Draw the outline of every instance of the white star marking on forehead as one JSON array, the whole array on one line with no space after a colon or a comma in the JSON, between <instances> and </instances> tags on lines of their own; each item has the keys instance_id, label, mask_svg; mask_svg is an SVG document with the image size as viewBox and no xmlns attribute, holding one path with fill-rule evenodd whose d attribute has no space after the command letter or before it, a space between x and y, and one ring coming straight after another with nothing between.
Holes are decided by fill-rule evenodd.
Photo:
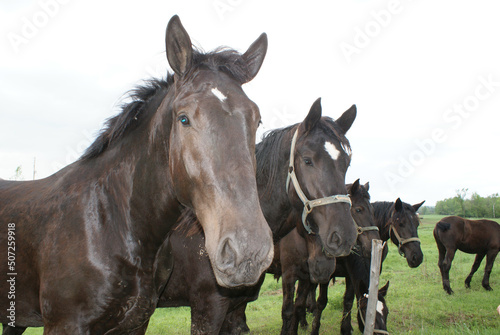
<instances>
[{"instance_id":1,"label":"white star marking on forehead","mask_svg":"<svg viewBox=\"0 0 500 335\"><path fill-rule=\"evenodd\" d=\"M325 142L324 146L326 151L334 161L337 160L338 156L340 155L340 151L335 147L335 145L329 142Z\"/></svg>"},{"instance_id":2,"label":"white star marking on forehead","mask_svg":"<svg viewBox=\"0 0 500 335\"><path fill-rule=\"evenodd\" d=\"M220 91L219 92L218 88L212 88L211 91L221 102L223 102L225 101L227 97Z\"/></svg>"}]
</instances>

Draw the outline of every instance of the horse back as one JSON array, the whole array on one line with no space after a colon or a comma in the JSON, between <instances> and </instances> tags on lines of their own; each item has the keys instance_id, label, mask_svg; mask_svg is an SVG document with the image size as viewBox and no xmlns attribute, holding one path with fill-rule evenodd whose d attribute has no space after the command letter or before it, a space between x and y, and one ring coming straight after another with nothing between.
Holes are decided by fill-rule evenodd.
<instances>
[{"instance_id":1,"label":"horse back","mask_svg":"<svg viewBox=\"0 0 500 335\"><path fill-rule=\"evenodd\" d=\"M494 221L488 220L470 220L455 216L452 216L444 218L436 224L434 231L434 235L445 247L455 248L467 253L485 253L491 249L498 249L500 246L500 225Z\"/></svg>"}]
</instances>

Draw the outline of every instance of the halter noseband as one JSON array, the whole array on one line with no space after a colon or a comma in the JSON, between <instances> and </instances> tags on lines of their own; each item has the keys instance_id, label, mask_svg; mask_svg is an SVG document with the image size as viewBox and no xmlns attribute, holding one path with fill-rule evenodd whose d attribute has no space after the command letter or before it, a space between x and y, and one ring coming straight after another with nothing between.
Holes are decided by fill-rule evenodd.
<instances>
[{"instance_id":1,"label":"halter noseband","mask_svg":"<svg viewBox=\"0 0 500 335\"><path fill-rule=\"evenodd\" d=\"M368 231L379 231L379 228L376 226L372 226L362 227L357 224L355 220L354 221L355 223L357 228L356 228L358 235L360 235L365 232Z\"/></svg>"},{"instance_id":2,"label":"halter noseband","mask_svg":"<svg viewBox=\"0 0 500 335\"><path fill-rule=\"evenodd\" d=\"M286 184L286 190L288 194L288 192L290 181L291 180L297 194L300 199L303 203L304 207L302 215L302 222L305 229L309 234L314 234L310 226L307 222L307 217L314 207L337 203L348 203L351 207L351 201L348 195L335 195L313 200L309 200L304 193L301 188L298 181L297 177L295 173L294 164L294 154L298 133L298 127L294 134L291 144L289 167L287 179Z\"/></svg>"},{"instance_id":3,"label":"halter noseband","mask_svg":"<svg viewBox=\"0 0 500 335\"><path fill-rule=\"evenodd\" d=\"M420 239L417 237L413 237L406 239L402 239L393 226L393 223L391 219L391 223L389 227L389 238L391 238L391 231L393 232L398 242L398 251L400 255L404 257L405 256L401 249L402 246L407 243L413 242L417 242L421 243Z\"/></svg>"}]
</instances>

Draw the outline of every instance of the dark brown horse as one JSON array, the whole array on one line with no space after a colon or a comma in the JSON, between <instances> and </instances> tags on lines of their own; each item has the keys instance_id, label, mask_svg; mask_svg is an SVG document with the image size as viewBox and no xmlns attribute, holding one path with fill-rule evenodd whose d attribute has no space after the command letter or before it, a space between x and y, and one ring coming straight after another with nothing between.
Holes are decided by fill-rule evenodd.
<instances>
[{"instance_id":1,"label":"dark brown horse","mask_svg":"<svg viewBox=\"0 0 500 335\"><path fill-rule=\"evenodd\" d=\"M298 183L308 197L312 199L334 194L346 194L344 178L350 159L349 143L344 136L355 119L356 111L354 105L336 121L326 117L321 117L321 105L318 99L312 106L307 116L301 124L275 130L266 135L256 148L258 189L264 214L271 228L275 240L279 240L298 225L305 232L302 219L303 205L291 185L287 193L286 184L292 140L292 136L299 128L299 136L294 148L295 154L294 166ZM253 288L235 289L228 290L220 287L214 279L203 244L203 235L200 231L186 237L181 226L172 233L173 254L175 259L173 272L168 284L158 303L158 307L191 306L192 334L215 334L234 333L246 327L244 321L244 306L257 298L261 282ZM350 251L356 236L356 230L349 211L349 204L342 202L314 208L307 218L307 223L316 234L304 234L315 240L317 250L321 252L325 249L338 254L344 254ZM325 143L331 143L339 152L335 162L325 147ZM330 243L328 248L323 244L322 233L327 236L324 240ZM186 212L187 219L183 223L193 223L189 219L190 214ZM235 308L239 311L234 319L232 312Z\"/></svg>"},{"instance_id":2,"label":"dark brown horse","mask_svg":"<svg viewBox=\"0 0 500 335\"><path fill-rule=\"evenodd\" d=\"M419 266L423 260L423 254L420 245L420 241L418 237L418 228L420 221L416 212L425 201L418 204L412 205L402 202L399 197L395 202L374 202L373 204L376 223L379 229L380 236L383 241L391 240L398 248L400 255L406 258L409 267L414 268ZM384 260L387 253L387 248L384 251Z\"/></svg>"},{"instance_id":3,"label":"dark brown horse","mask_svg":"<svg viewBox=\"0 0 500 335\"><path fill-rule=\"evenodd\" d=\"M15 262L8 270L6 262L0 262L0 322L17 327L5 329L4 333L20 333L28 326L45 326L44 334L131 334L144 327L155 308L159 293L166 283L172 267L167 235L179 217L183 206L192 208L197 214L206 236L206 247L218 284L228 287L255 284L271 262L273 251L271 232L260 209L255 174L255 135L260 119L258 107L244 93L241 86L252 79L260 69L267 49L267 39L264 34L243 54L228 50L204 54L194 50L189 36L175 15L168 24L166 34L166 50L169 63L175 73L163 81L155 80L131 94L134 101L124 107L121 113L108 121L106 128L78 161L45 179L26 182L0 181L0 244L6 246L10 228L15 234ZM11 286L6 280L15 278L15 297L8 296ZM7 260L7 248L0 248L0 258ZM13 304L16 310L12 315L7 309Z\"/></svg>"},{"instance_id":4,"label":"dark brown horse","mask_svg":"<svg viewBox=\"0 0 500 335\"><path fill-rule=\"evenodd\" d=\"M441 273L444 290L449 294L453 293L450 284L449 277L449 273L456 250L472 254L477 254L470 273L465 280L465 286L469 289L472 277L479 267L486 255L486 263L482 285L487 290L492 290L489 284L489 279L495 259L500 250L500 226L497 222L490 220L470 220L455 216L450 216L442 219L436 224L433 232L439 252L439 258L438 265Z\"/></svg>"}]
</instances>

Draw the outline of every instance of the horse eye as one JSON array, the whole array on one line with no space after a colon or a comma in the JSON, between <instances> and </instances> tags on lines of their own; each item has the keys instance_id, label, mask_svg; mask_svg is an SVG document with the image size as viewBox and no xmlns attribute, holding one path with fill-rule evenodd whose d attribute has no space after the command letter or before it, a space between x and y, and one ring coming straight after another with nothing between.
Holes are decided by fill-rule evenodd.
<instances>
[{"instance_id":1,"label":"horse eye","mask_svg":"<svg viewBox=\"0 0 500 335\"><path fill-rule=\"evenodd\" d=\"M362 212L362 209L360 208L356 208L355 212L356 211L358 213Z\"/></svg>"},{"instance_id":2,"label":"horse eye","mask_svg":"<svg viewBox=\"0 0 500 335\"><path fill-rule=\"evenodd\" d=\"M178 117L178 121L180 121L180 122L183 126L187 126L191 124L190 123L189 118L185 115L181 115Z\"/></svg>"},{"instance_id":3,"label":"horse eye","mask_svg":"<svg viewBox=\"0 0 500 335\"><path fill-rule=\"evenodd\" d=\"M304 163L307 165L312 166L313 164L312 160L309 158L304 158Z\"/></svg>"}]
</instances>

